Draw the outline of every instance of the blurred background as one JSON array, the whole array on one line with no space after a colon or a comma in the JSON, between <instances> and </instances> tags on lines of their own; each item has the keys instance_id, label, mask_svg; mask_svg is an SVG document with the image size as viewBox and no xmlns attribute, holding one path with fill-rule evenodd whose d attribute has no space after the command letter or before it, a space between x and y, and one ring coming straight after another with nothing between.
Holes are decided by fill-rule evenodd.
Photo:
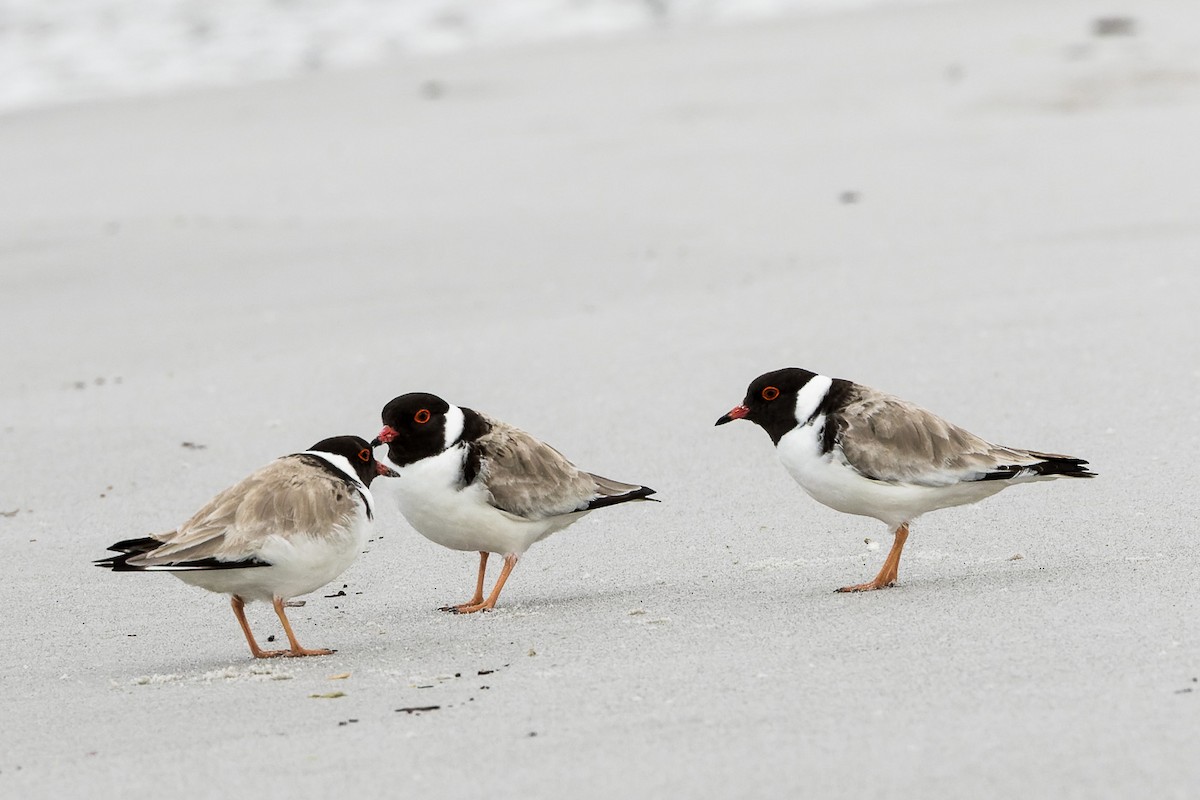
<instances>
[{"instance_id":1,"label":"blurred background","mask_svg":"<svg viewBox=\"0 0 1200 800\"><path fill-rule=\"evenodd\" d=\"M589 37L690 25L710 25L790 14L823 13L867 6L916 4L922 0L501 0L492 3L473 0L73 0L5 0L0 3L0 111L74 100L155 93L188 86L216 85L277 78L341 67L362 66L400 56L575 37Z\"/></svg>"}]
</instances>

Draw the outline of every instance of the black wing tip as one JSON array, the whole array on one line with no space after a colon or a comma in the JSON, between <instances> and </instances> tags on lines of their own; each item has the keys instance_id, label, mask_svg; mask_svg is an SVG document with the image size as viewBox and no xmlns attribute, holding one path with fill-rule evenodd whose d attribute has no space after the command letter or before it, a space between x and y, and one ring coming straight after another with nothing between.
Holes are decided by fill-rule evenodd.
<instances>
[{"instance_id":1,"label":"black wing tip","mask_svg":"<svg viewBox=\"0 0 1200 800\"><path fill-rule=\"evenodd\" d=\"M123 554L93 561L93 565L101 568L108 569L115 572L124 572L143 571L138 567L127 564L128 559L138 554L136 553L123 553Z\"/></svg>"},{"instance_id":2,"label":"black wing tip","mask_svg":"<svg viewBox=\"0 0 1200 800\"><path fill-rule=\"evenodd\" d=\"M93 565L116 572L137 572L160 571L164 572L181 571L206 571L266 567L272 565L256 558L232 562L220 561L214 558L209 558L150 566L132 565L127 561L141 553L132 552L93 561Z\"/></svg>"},{"instance_id":3,"label":"black wing tip","mask_svg":"<svg viewBox=\"0 0 1200 800\"><path fill-rule=\"evenodd\" d=\"M109 546L107 550L119 553L136 554L148 552L160 546L163 542L152 537L146 536L119 541Z\"/></svg>"},{"instance_id":4,"label":"black wing tip","mask_svg":"<svg viewBox=\"0 0 1200 800\"><path fill-rule=\"evenodd\" d=\"M619 495L612 495L597 497L586 505L584 510L590 510L637 500L646 500L652 502L660 502L659 500L649 497L657 491L643 485L633 490Z\"/></svg>"},{"instance_id":5,"label":"black wing tip","mask_svg":"<svg viewBox=\"0 0 1200 800\"><path fill-rule=\"evenodd\" d=\"M1046 456L1035 453L1045 459L1034 464L1001 466L977 479L981 481L1007 480L1031 473L1037 476L1087 478L1097 477L1098 473L1091 471L1087 460L1070 457Z\"/></svg>"},{"instance_id":6,"label":"black wing tip","mask_svg":"<svg viewBox=\"0 0 1200 800\"><path fill-rule=\"evenodd\" d=\"M1099 473L1090 470L1085 468L1080 468L1076 470L1058 473L1066 477L1089 478L1099 477Z\"/></svg>"},{"instance_id":7,"label":"black wing tip","mask_svg":"<svg viewBox=\"0 0 1200 800\"><path fill-rule=\"evenodd\" d=\"M1049 457L1045 460L1031 466L1037 475L1088 478L1097 477L1098 473L1090 471L1088 460L1071 457Z\"/></svg>"},{"instance_id":8,"label":"black wing tip","mask_svg":"<svg viewBox=\"0 0 1200 800\"><path fill-rule=\"evenodd\" d=\"M107 550L120 554L96 560L92 562L95 566L116 571L141 571L141 568L127 564L128 559L152 551L162 544L161 541L148 536L123 540L110 545Z\"/></svg>"},{"instance_id":9,"label":"black wing tip","mask_svg":"<svg viewBox=\"0 0 1200 800\"><path fill-rule=\"evenodd\" d=\"M254 557L238 561L220 561L212 557L202 559L192 560L165 565L167 571L189 571L258 568L272 566L268 562L262 561Z\"/></svg>"},{"instance_id":10,"label":"black wing tip","mask_svg":"<svg viewBox=\"0 0 1200 800\"><path fill-rule=\"evenodd\" d=\"M149 536L122 540L111 545L106 549L120 554L92 561L95 566L119 572L172 571L192 571L249 568L270 566L270 564L253 557L239 561L220 561L212 557L146 566L128 564L129 559L151 552L165 543L160 540Z\"/></svg>"}]
</instances>

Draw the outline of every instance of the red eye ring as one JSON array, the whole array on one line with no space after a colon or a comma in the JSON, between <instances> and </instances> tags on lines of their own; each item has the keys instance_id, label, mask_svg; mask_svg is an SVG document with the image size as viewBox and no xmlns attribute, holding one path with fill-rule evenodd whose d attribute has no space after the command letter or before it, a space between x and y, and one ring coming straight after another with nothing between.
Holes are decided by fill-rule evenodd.
<instances>
[{"instance_id":1,"label":"red eye ring","mask_svg":"<svg viewBox=\"0 0 1200 800\"><path fill-rule=\"evenodd\" d=\"M428 409L420 409L414 416L414 420L419 424L424 424L430 421L431 413Z\"/></svg>"},{"instance_id":2,"label":"red eye ring","mask_svg":"<svg viewBox=\"0 0 1200 800\"><path fill-rule=\"evenodd\" d=\"M365 462L369 462L372 458L372 454L371 450L367 448L362 448L358 453L358 457L361 461Z\"/></svg>"},{"instance_id":3,"label":"red eye ring","mask_svg":"<svg viewBox=\"0 0 1200 800\"><path fill-rule=\"evenodd\" d=\"M761 395L764 400L769 401L773 401L780 395L780 391L777 387L771 386L767 386L762 390Z\"/></svg>"}]
</instances>

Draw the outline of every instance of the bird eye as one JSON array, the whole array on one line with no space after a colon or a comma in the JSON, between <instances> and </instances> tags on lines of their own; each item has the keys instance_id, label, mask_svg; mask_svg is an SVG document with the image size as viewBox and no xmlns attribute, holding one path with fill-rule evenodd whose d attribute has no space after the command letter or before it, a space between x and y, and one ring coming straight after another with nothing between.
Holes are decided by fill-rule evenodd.
<instances>
[{"instance_id":1,"label":"bird eye","mask_svg":"<svg viewBox=\"0 0 1200 800\"><path fill-rule=\"evenodd\" d=\"M427 409L420 409L414 416L414 420L419 424L425 424L431 419L431 412Z\"/></svg>"},{"instance_id":2,"label":"bird eye","mask_svg":"<svg viewBox=\"0 0 1200 800\"><path fill-rule=\"evenodd\" d=\"M761 395L764 400L768 401L772 401L780 395L780 390L773 386L767 386L762 390Z\"/></svg>"},{"instance_id":3,"label":"bird eye","mask_svg":"<svg viewBox=\"0 0 1200 800\"><path fill-rule=\"evenodd\" d=\"M365 448L358 451L358 457L361 461L365 462L369 462L371 460L372 454L370 449Z\"/></svg>"}]
</instances>

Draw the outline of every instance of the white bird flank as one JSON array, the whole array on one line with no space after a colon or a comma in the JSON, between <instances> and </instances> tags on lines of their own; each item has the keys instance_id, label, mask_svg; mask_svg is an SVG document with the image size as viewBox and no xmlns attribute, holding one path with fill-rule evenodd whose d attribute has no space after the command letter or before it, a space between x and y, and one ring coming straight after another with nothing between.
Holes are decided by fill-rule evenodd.
<instances>
[{"instance_id":1,"label":"white bird flank","mask_svg":"<svg viewBox=\"0 0 1200 800\"><path fill-rule=\"evenodd\" d=\"M182 581L214 592L235 594L247 601L270 601L277 597L287 600L312 592L328 583L346 570L362 550L371 528L371 522L362 513L354 518L349 527L335 526L327 530L284 537L276 535L264 537L254 555L271 566L237 569L173 571L174 575Z\"/></svg>"},{"instance_id":2,"label":"white bird flank","mask_svg":"<svg viewBox=\"0 0 1200 800\"><path fill-rule=\"evenodd\" d=\"M382 459L400 473L400 478L390 482L402 514L413 528L435 543L456 550L523 554L535 543L584 516L587 511L534 520L512 514L494 506L484 481L478 480L462 487L463 464L468 447L461 443L435 455L400 468Z\"/></svg>"},{"instance_id":3,"label":"white bird flank","mask_svg":"<svg viewBox=\"0 0 1200 800\"><path fill-rule=\"evenodd\" d=\"M874 480L863 476L847 462L840 446L835 446L829 453L821 454L821 438L826 418L824 414L816 416L810 424L798 426L780 439L777 447L781 463L807 494L826 506L842 512L876 518L894 528L934 509L972 503L999 492L1006 484L1000 481L958 483L951 486L930 486Z\"/></svg>"}]
</instances>

